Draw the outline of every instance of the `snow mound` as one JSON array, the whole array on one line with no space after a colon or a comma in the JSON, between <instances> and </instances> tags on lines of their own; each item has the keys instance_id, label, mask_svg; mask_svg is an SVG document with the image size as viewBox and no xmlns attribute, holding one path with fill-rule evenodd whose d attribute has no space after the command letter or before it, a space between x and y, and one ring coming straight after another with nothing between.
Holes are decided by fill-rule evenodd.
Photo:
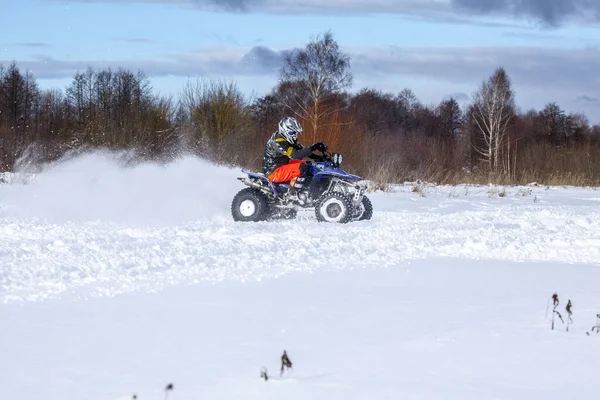
<instances>
[{"instance_id":1,"label":"snow mound","mask_svg":"<svg viewBox=\"0 0 600 400\"><path fill-rule=\"evenodd\" d=\"M370 193L375 209L374 219L344 225L317 223L312 210L300 213L297 220L254 223L234 223L230 214L231 198L244 186L236 180L240 172L190 157L165 165L146 164L122 167L113 156L92 154L62 162L37 175L35 180L25 185L0 185L0 302L35 301L70 295L79 297L108 296L131 292L155 292L170 286L204 282L251 281L280 277L290 273L363 268L396 267L412 260L440 257L530 262L597 263L600 255L600 212L597 207L597 190L536 188L531 190L509 189L500 197L490 187L470 188L432 187L417 193L409 187L397 187L395 193Z\"/></svg>"}]
</instances>

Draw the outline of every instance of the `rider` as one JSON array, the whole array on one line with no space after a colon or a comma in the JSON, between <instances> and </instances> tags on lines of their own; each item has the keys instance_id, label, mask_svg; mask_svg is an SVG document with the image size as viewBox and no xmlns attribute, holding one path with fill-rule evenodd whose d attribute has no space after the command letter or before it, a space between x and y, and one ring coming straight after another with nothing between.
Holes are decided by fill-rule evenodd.
<instances>
[{"instance_id":1,"label":"rider","mask_svg":"<svg viewBox=\"0 0 600 400\"><path fill-rule=\"evenodd\" d=\"M298 134L302 133L302 128L298 121L292 117L286 117L279 122L278 129L270 138L267 142L263 158L262 172L273 182L290 182L291 187L290 194L295 194L295 190L301 190L308 174L308 167L303 159L310 155L313 151L326 151L327 147L321 142L305 147L298 143Z\"/></svg>"}]
</instances>

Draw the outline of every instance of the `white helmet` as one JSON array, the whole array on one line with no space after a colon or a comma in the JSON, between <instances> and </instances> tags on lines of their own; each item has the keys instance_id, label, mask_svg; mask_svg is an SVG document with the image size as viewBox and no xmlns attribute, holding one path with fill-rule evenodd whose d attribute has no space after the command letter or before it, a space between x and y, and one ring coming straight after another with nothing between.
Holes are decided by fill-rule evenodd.
<instances>
[{"instance_id":1,"label":"white helmet","mask_svg":"<svg viewBox=\"0 0 600 400\"><path fill-rule=\"evenodd\" d=\"M293 117L286 117L279 122L278 128L278 132L291 144L295 144L297 141L297 135L302 132L302 128L298 121Z\"/></svg>"}]
</instances>

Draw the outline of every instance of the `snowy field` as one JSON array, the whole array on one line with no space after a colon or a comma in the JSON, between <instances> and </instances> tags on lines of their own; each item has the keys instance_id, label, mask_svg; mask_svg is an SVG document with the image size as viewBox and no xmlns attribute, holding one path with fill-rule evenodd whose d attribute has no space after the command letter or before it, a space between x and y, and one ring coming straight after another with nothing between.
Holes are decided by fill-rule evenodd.
<instances>
[{"instance_id":1,"label":"snowy field","mask_svg":"<svg viewBox=\"0 0 600 400\"><path fill-rule=\"evenodd\" d=\"M96 154L65 162L36 175L26 182L6 176L0 188L0 371L3 400L130 399L200 399L597 399L600 388L600 335L591 330L600 311L600 190L571 188L403 185L390 192L370 194L375 210L374 219L345 225L317 224L312 211L300 214L298 220L243 224L233 222L228 209L233 195L244 186L235 179L241 173L188 157L166 167L150 165L122 168L109 157ZM568 298L573 302L573 320L568 331L558 318L552 331L547 302L557 291L563 318ZM286 349L294 368L279 377L280 355ZM267 367L271 380L260 380L261 367ZM164 393L166 384L173 383L174 390Z\"/></svg>"}]
</instances>

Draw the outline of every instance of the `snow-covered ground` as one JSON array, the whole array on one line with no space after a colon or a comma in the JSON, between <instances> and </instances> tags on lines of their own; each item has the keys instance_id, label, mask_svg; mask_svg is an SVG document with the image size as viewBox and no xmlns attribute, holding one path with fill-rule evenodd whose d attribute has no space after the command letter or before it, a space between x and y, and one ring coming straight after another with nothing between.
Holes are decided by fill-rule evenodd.
<instances>
[{"instance_id":1,"label":"snow-covered ground","mask_svg":"<svg viewBox=\"0 0 600 400\"><path fill-rule=\"evenodd\" d=\"M600 335L590 331L600 310L600 192L593 189L530 187L509 188L474 186L447 187L406 184L389 193L373 193L374 219L341 226L317 223L312 212L301 213L298 220L247 224L233 223L229 211L232 196L243 187L236 179L241 173L187 157L167 166L145 165L122 168L108 156L98 154L77 158L50 168L23 184L19 179L0 186L0 370L3 399L129 399L135 392L140 400L164 398L166 383L174 383L169 399L566 399L596 399L599 391ZM568 333L560 320L552 332L546 303L555 290L559 294L561 315L568 298L573 302L573 320ZM280 355L285 348L295 366L279 378ZM259 377L263 365L272 377L267 383Z\"/></svg>"}]
</instances>

